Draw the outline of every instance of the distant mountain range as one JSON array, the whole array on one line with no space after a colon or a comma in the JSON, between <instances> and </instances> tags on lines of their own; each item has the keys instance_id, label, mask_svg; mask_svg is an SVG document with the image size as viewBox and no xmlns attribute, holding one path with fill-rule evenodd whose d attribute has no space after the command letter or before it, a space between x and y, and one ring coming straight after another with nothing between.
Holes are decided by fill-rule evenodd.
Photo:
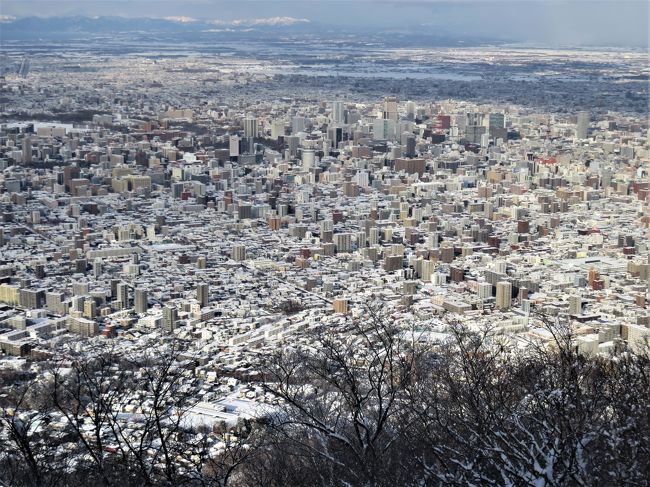
<instances>
[{"instance_id":1,"label":"distant mountain range","mask_svg":"<svg viewBox=\"0 0 650 487\"><path fill-rule=\"evenodd\" d=\"M269 40L287 37L313 36L334 37L338 35L351 36L357 35L365 39L372 37L384 41L388 44L441 46L466 45L499 42L504 40L462 37L448 33L433 32L428 27L416 32L395 30L385 31L369 27L363 28L340 27L313 22L307 19L283 16L277 17L226 20L214 19L197 19L183 16L159 18L95 17L76 16L68 17L28 17L16 18L4 15L0 17L0 28L2 39L8 41L36 42L40 41L91 40L95 38L119 37L136 43L154 37L159 40L164 38L170 41L179 42L222 40Z\"/></svg>"},{"instance_id":2,"label":"distant mountain range","mask_svg":"<svg viewBox=\"0 0 650 487\"><path fill-rule=\"evenodd\" d=\"M144 18L106 17L85 17L81 16L67 17L31 17L15 18L7 16L0 16L0 29L5 40L22 40L80 38L87 36L113 34L143 33L147 32L172 34L187 33L220 32L224 30L241 31L253 29L260 30L279 30L297 32L304 32L308 30L311 24L309 20L290 17L279 17L227 20L200 20L187 17Z\"/></svg>"}]
</instances>

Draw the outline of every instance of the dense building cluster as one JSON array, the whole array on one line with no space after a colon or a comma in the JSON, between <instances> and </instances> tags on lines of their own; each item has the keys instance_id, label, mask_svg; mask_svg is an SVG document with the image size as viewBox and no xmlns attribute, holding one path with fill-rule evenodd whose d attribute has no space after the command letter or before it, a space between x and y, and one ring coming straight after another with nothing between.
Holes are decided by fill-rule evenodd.
<instances>
[{"instance_id":1,"label":"dense building cluster","mask_svg":"<svg viewBox=\"0 0 650 487\"><path fill-rule=\"evenodd\" d=\"M183 352L195 362L191 415L199 423L236 425L240 419L254 417L259 407L277 404L277 398L261 387L260 359L289 344L311 346L313 329L347 330L346 323L378 308L400 331L400 340L446 341L454 323L475 331L489 329L517 348L553 339L540 316L561 318L570 324L578 351L589 356L614 354L626 345L637 351L650 335L650 131L647 120L625 111L577 110L551 113L528 106L449 99L402 99L397 96L370 98L352 92L335 97L331 90L270 98L257 86L278 78L241 69L212 80L186 66L174 72L185 81L173 87L155 80L161 64L172 70L174 61L152 60L137 67L138 88L132 76L119 77L119 59L107 71L90 74L73 65L65 76L88 83L65 95L44 73L2 79L3 98L23 102L0 127L0 368L10 370L40 367L97 345L125 355L143 353L155 343L174 337L187 345ZM215 85L234 96L208 97ZM200 84L199 95L185 97L188 85ZM66 122L43 120L64 111Z\"/></svg>"}]
</instances>

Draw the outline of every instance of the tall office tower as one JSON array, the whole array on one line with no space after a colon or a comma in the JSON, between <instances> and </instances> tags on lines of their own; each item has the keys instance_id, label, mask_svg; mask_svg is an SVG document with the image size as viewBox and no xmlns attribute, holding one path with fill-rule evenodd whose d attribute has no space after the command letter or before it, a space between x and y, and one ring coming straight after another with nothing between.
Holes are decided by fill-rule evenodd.
<instances>
[{"instance_id":1,"label":"tall office tower","mask_svg":"<svg viewBox=\"0 0 650 487\"><path fill-rule=\"evenodd\" d=\"M136 313L146 313L148 306L148 294L146 289L135 289L135 301L134 305Z\"/></svg>"},{"instance_id":2,"label":"tall office tower","mask_svg":"<svg viewBox=\"0 0 650 487\"><path fill-rule=\"evenodd\" d=\"M232 246L231 255L232 260L237 261L244 261L246 258L246 249L245 245L241 244L237 244Z\"/></svg>"},{"instance_id":3,"label":"tall office tower","mask_svg":"<svg viewBox=\"0 0 650 487\"><path fill-rule=\"evenodd\" d=\"M494 129L503 128L505 127L505 118L504 114L500 113L490 113L489 116L488 126L490 130Z\"/></svg>"},{"instance_id":4,"label":"tall office tower","mask_svg":"<svg viewBox=\"0 0 650 487\"><path fill-rule=\"evenodd\" d=\"M256 118L244 118L244 136L252 138L257 137L258 133L258 122Z\"/></svg>"},{"instance_id":5,"label":"tall office tower","mask_svg":"<svg viewBox=\"0 0 650 487\"><path fill-rule=\"evenodd\" d=\"M175 328L176 323L178 315L176 308L171 306L163 306L162 327L164 331L172 332Z\"/></svg>"},{"instance_id":6,"label":"tall office tower","mask_svg":"<svg viewBox=\"0 0 650 487\"><path fill-rule=\"evenodd\" d=\"M338 144L343 140L343 129L340 127L328 127L327 132L328 137L332 142L334 149L338 148Z\"/></svg>"},{"instance_id":7,"label":"tall office tower","mask_svg":"<svg viewBox=\"0 0 650 487\"><path fill-rule=\"evenodd\" d=\"M255 141L254 137L243 137L241 140L241 149L243 153L250 154L254 154L255 152Z\"/></svg>"},{"instance_id":8,"label":"tall office tower","mask_svg":"<svg viewBox=\"0 0 650 487\"><path fill-rule=\"evenodd\" d=\"M392 140L396 138L397 126L396 122L391 119L376 119L373 123L373 138L376 140Z\"/></svg>"},{"instance_id":9,"label":"tall office tower","mask_svg":"<svg viewBox=\"0 0 650 487\"><path fill-rule=\"evenodd\" d=\"M569 314L574 315L578 315L582 314L582 297L578 295L571 295L569 298Z\"/></svg>"},{"instance_id":10,"label":"tall office tower","mask_svg":"<svg viewBox=\"0 0 650 487\"><path fill-rule=\"evenodd\" d=\"M129 303L128 292L128 287L126 283L119 283L117 286L117 300L121 303L123 308L128 308Z\"/></svg>"},{"instance_id":11,"label":"tall office tower","mask_svg":"<svg viewBox=\"0 0 650 487\"><path fill-rule=\"evenodd\" d=\"M406 113L408 120L414 120L415 118L415 113L416 107L415 102L411 101L407 101L406 106Z\"/></svg>"},{"instance_id":12,"label":"tall office tower","mask_svg":"<svg viewBox=\"0 0 650 487\"><path fill-rule=\"evenodd\" d=\"M302 152L302 165L304 169L308 169L313 167L315 163L315 151L312 149L303 149Z\"/></svg>"},{"instance_id":13,"label":"tall office tower","mask_svg":"<svg viewBox=\"0 0 650 487\"><path fill-rule=\"evenodd\" d=\"M512 300L512 283L504 281L497 282L496 297L496 304L497 308L505 310L510 308Z\"/></svg>"},{"instance_id":14,"label":"tall office tower","mask_svg":"<svg viewBox=\"0 0 650 487\"><path fill-rule=\"evenodd\" d=\"M465 116L465 126L484 126L484 113L480 112L467 112Z\"/></svg>"},{"instance_id":15,"label":"tall office tower","mask_svg":"<svg viewBox=\"0 0 650 487\"><path fill-rule=\"evenodd\" d=\"M394 97L385 97L383 103L383 116L382 114L383 119L387 119L392 120L396 122L398 121L398 116L397 99Z\"/></svg>"},{"instance_id":16,"label":"tall office tower","mask_svg":"<svg viewBox=\"0 0 650 487\"><path fill-rule=\"evenodd\" d=\"M484 126L474 125L468 125L466 128L466 137L467 141L473 144L481 144L482 140L482 136L486 133L486 129Z\"/></svg>"},{"instance_id":17,"label":"tall office tower","mask_svg":"<svg viewBox=\"0 0 650 487\"><path fill-rule=\"evenodd\" d=\"M230 157L236 157L240 155L241 151L241 138L237 136L233 135L231 135L229 139L229 153Z\"/></svg>"},{"instance_id":18,"label":"tall office tower","mask_svg":"<svg viewBox=\"0 0 650 487\"><path fill-rule=\"evenodd\" d=\"M590 116L589 112L585 111L581 111L577 114L576 137L579 139L586 139L588 136L588 132L590 121Z\"/></svg>"},{"instance_id":19,"label":"tall office tower","mask_svg":"<svg viewBox=\"0 0 650 487\"><path fill-rule=\"evenodd\" d=\"M209 285L206 283L202 283L197 285L196 295L197 294L196 298L202 308L208 305L209 297Z\"/></svg>"},{"instance_id":20,"label":"tall office tower","mask_svg":"<svg viewBox=\"0 0 650 487\"><path fill-rule=\"evenodd\" d=\"M300 142L300 138L297 136L290 136L286 138L285 139L286 145L289 152L289 156L292 157L296 157Z\"/></svg>"},{"instance_id":21,"label":"tall office tower","mask_svg":"<svg viewBox=\"0 0 650 487\"><path fill-rule=\"evenodd\" d=\"M285 135L285 129L284 122L280 121L274 121L271 126L271 138L276 140L280 137Z\"/></svg>"},{"instance_id":22,"label":"tall office tower","mask_svg":"<svg viewBox=\"0 0 650 487\"><path fill-rule=\"evenodd\" d=\"M332 104L332 121L339 124L343 124L345 120L344 119L344 105L342 101L334 101Z\"/></svg>"},{"instance_id":23,"label":"tall office tower","mask_svg":"<svg viewBox=\"0 0 650 487\"><path fill-rule=\"evenodd\" d=\"M292 134L295 134L299 132L303 132L305 129L305 118L301 116L294 116L292 119Z\"/></svg>"},{"instance_id":24,"label":"tall office tower","mask_svg":"<svg viewBox=\"0 0 650 487\"><path fill-rule=\"evenodd\" d=\"M22 146L22 162L25 163L31 163L32 161L32 145L31 140L28 136L23 139Z\"/></svg>"},{"instance_id":25,"label":"tall office tower","mask_svg":"<svg viewBox=\"0 0 650 487\"><path fill-rule=\"evenodd\" d=\"M414 134L408 132L404 132L401 138L401 142L404 147L404 156L410 158L415 157L416 153L416 139Z\"/></svg>"},{"instance_id":26,"label":"tall office tower","mask_svg":"<svg viewBox=\"0 0 650 487\"><path fill-rule=\"evenodd\" d=\"M102 260L100 259L95 259L93 262L93 275L95 278L99 278L101 276L102 272Z\"/></svg>"}]
</instances>

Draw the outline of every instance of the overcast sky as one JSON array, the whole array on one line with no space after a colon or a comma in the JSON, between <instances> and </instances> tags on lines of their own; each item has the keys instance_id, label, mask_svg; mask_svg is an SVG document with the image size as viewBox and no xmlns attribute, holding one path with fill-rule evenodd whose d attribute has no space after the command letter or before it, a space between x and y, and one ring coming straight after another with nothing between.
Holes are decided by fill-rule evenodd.
<instances>
[{"instance_id":1,"label":"overcast sky","mask_svg":"<svg viewBox=\"0 0 650 487\"><path fill-rule=\"evenodd\" d=\"M315 23L364 28L428 29L444 33L473 34L526 42L580 45L649 46L649 0L407 0L397 1L375 0L228 0L0 0L0 15L17 16L116 15L134 17L186 16L203 20L221 19L225 20L282 16L305 18Z\"/></svg>"}]
</instances>

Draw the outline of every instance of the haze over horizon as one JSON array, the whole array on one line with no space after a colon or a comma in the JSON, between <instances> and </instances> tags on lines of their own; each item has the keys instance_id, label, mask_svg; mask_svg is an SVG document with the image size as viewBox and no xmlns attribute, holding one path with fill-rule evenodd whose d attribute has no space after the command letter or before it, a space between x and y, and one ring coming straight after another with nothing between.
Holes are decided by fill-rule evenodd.
<instances>
[{"instance_id":1,"label":"haze over horizon","mask_svg":"<svg viewBox=\"0 0 650 487\"><path fill-rule=\"evenodd\" d=\"M225 21L281 17L304 19L316 30L320 27L336 27L346 31L353 28L359 32L367 32L373 29L430 33L456 37L470 36L512 42L550 45L633 47L648 48L649 2L634 0L615 1L573 0L519 0L412 0L404 2L357 0L344 2L339 0L302 2L291 0L275 2L266 1L194 0L174 1L128 0L91 1L69 0L4 0L0 16L7 21L23 17L116 16L130 18L174 18L185 21Z\"/></svg>"}]
</instances>

